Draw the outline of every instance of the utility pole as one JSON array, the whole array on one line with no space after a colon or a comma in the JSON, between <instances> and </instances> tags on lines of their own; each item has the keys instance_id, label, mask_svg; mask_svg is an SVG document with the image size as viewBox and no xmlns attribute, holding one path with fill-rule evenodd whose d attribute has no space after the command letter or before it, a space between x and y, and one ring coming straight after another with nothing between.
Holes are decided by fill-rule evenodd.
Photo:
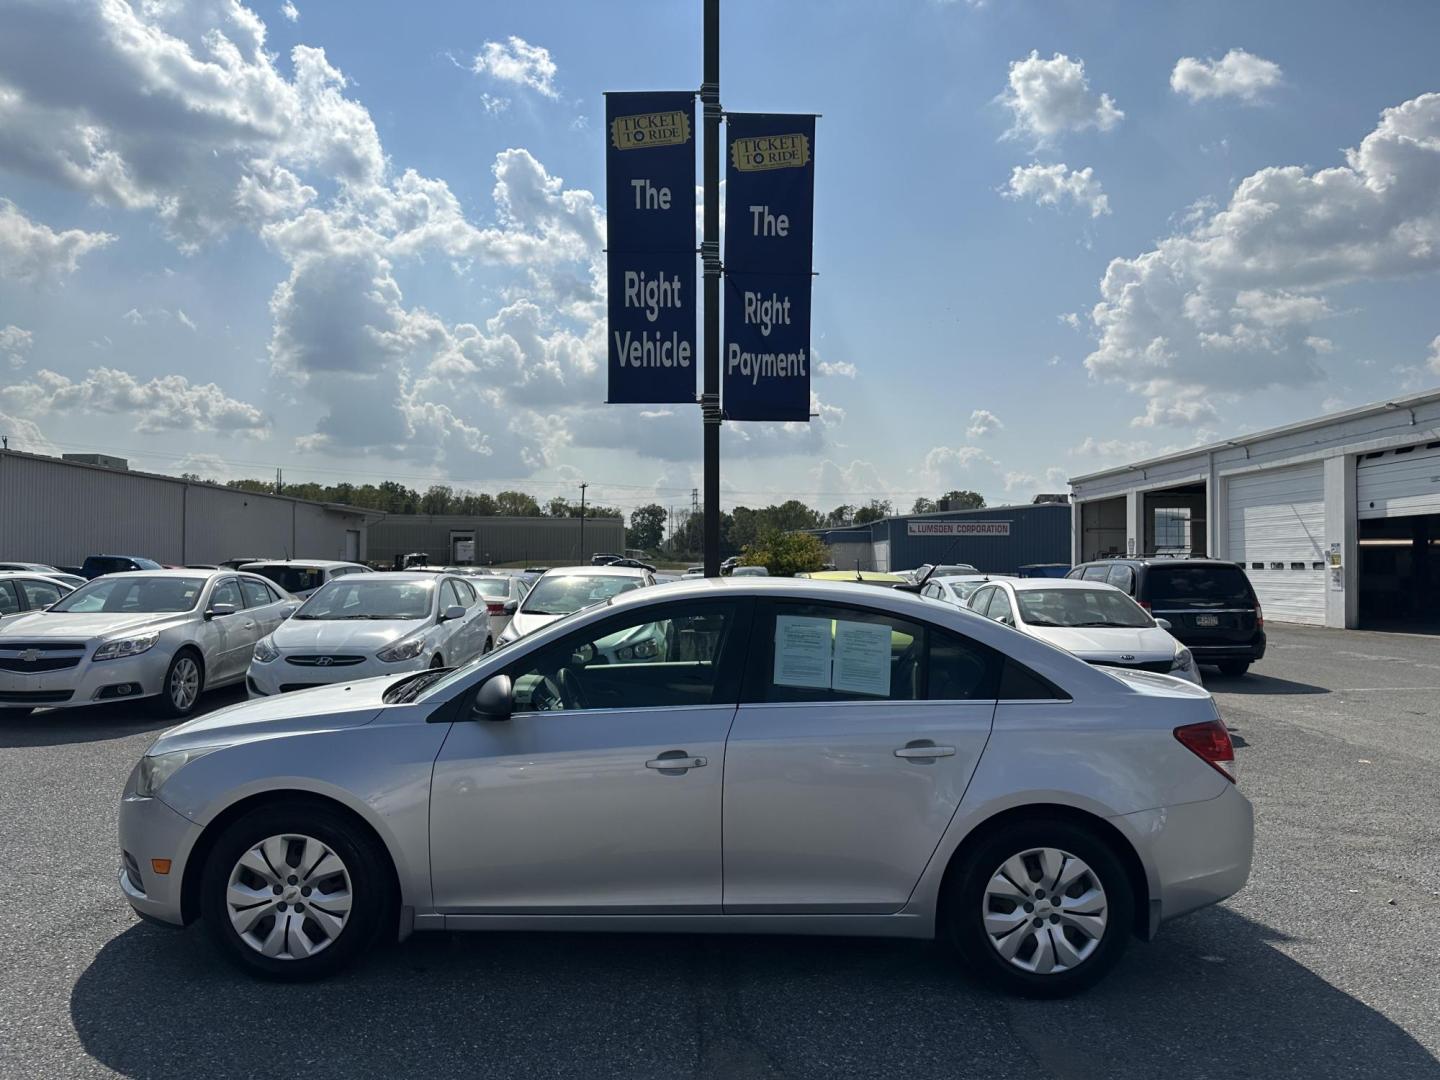
<instances>
[{"instance_id":1,"label":"utility pole","mask_svg":"<svg viewBox=\"0 0 1440 1080\"><path fill-rule=\"evenodd\" d=\"M281 468L277 466L276 475L276 495L283 495L283 473Z\"/></svg>"},{"instance_id":2,"label":"utility pole","mask_svg":"<svg viewBox=\"0 0 1440 1080\"><path fill-rule=\"evenodd\" d=\"M703 332L704 363L702 400L704 515L703 538L705 577L719 577L720 513L719 441L723 414L720 402L720 252L719 189L722 109L720 103L719 0L703 0L703 79L700 90L703 112L703 229L702 242L704 325Z\"/></svg>"},{"instance_id":3,"label":"utility pole","mask_svg":"<svg viewBox=\"0 0 1440 1080\"><path fill-rule=\"evenodd\" d=\"M586 489L589 487L588 483L583 482L579 485L581 494L580 507L580 529L579 533L580 549L580 561L584 561L585 506Z\"/></svg>"}]
</instances>

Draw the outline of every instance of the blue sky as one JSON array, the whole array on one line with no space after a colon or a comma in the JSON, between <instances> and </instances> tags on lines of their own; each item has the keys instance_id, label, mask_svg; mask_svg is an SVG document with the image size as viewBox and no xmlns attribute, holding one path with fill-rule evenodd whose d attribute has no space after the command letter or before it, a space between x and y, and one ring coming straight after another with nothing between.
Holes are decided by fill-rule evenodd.
<instances>
[{"instance_id":1,"label":"blue sky","mask_svg":"<svg viewBox=\"0 0 1440 1080\"><path fill-rule=\"evenodd\" d=\"M583 478L606 503L686 505L700 475L697 410L603 405L603 90L688 88L699 83L699 2L391 5L294 0L292 21L277 2L121 5L11 0L0 55L0 422L15 447L121 450L139 467L226 477L286 470L287 479L400 479L566 495ZM1435 5L1043 3L1034 0L772 3L724 3L722 101L731 110L818 111L814 323L818 421L796 426L745 424L724 433L726 501L758 504L795 495L820 506L976 487L995 503L1061 487L1062 476L1440 383L1440 101L1433 50L1440 19Z\"/></svg>"}]
</instances>

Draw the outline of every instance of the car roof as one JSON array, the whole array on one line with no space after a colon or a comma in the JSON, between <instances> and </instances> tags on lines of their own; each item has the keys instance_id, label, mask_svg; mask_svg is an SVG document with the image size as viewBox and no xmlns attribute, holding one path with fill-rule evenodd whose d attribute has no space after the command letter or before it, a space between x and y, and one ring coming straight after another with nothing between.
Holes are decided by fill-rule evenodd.
<instances>
[{"instance_id":1,"label":"car roof","mask_svg":"<svg viewBox=\"0 0 1440 1080\"><path fill-rule=\"evenodd\" d=\"M125 571L103 575L93 581L127 578L194 578L207 579L218 576L235 574L237 571L226 568L218 569L197 569L183 568L173 569L163 568L154 570Z\"/></svg>"},{"instance_id":2,"label":"car roof","mask_svg":"<svg viewBox=\"0 0 1440 1080\"><path fill-rule=\"evenodd\" d=\"M1124 592L1104 582L1090 580L1063 578L1016 578L1005 581L1016 591L1043 590L1061 590L1108 589L1118 592Z\"/></svg>"},{"instance_id":3,"label":"car roof","mask_svg":"<svg viewBox=\"0 0 1440 1080\"><path fill-rule=\"evenodd\" d=\"M391 581L412 582L434 582L437 576L445 576L447 572L442 571L432 572L406 570L404 571L380 571L367 575L348 576L343 579L347 584L363 582L387 582Z\"/></svg>"},{"instance_id":4,"label":"car roof","mask_svg":"<svg viewBox=\"0 0 1440 1080\"><path fill-rule=\"evenodd\" d=\"M906 579L896 574L873 571L835 570L833 571L816 571L805 575L805 579L812 580L839 582L857 582L906 583Z\"/></svg>"},{"instance_id":5,"label":"car roof","mask_svg":"<svg viewBox=\"0 0 1440 1080\"><path fill-rule=\"evenodd\" d=\"M36 578L53 580L63 584L59 579L63 577L73 577L77 575L68 575L58 571L26 570L0 570L0 579L11 579L15 578L32 579Z\"/></svg>"},{"instance_id":6,"label":"car roof","mask_svg":"<svg viewBox=\"0 0 1440 1080\"><path fill-rule=\"evenodd\" d=\"M950 583L957 582L985 582L1002 579L1008 579L1009 575L971 574L962 574L958 575L935 575L929 578L927 583L932 582Z\"/></svg>"},{"instance_id":7,"label":"car roof","mask_svg":"<svg viewBox=\"0 0 1440 1080\"><path fill-rule=\"evenodd\" d=\"M626 576L633 577L642 576L650 572L637 567L604 565L598 566L584 564L572 566L551 568L545 572L543 576L604 575Z\"/></svg>"},{"instance_id":8,"label":"car roof","mask_svg":"<svg viewBox=\"0 0 1440 1080\"><path fill-rule=\"evenodd\" d=\"M341 560L307 559L262 559L249 563L243 564L239 569L248 569L252 566L291 566L303 568L309 568L326 569L343 566L347 567L363 565L358 563Z\"/></svg>"},{"instance_id":9,"label":"car roof","mask_svg":"<svg viewBox=\"0 0 1440 1080\"><path fill-rule=\"evenodd\" d=\"M1147 566L1182 566L1193 565L1217 567L1221 566L1240 567L1235 561L1201 556L1174 557L1160 555L1162 556L1119 556L1112 558L1091 560L1077 565L1086 567L1095 565L1132 564Z\"/></svg>"}]
</instances>

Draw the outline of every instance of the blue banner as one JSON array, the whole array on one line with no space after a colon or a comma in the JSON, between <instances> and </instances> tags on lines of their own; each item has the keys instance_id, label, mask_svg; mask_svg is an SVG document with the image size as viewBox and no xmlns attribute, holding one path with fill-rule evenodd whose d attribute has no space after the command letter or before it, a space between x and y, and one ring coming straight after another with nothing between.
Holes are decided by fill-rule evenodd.
<instances>
[{"instance_id":1,"label":"blue banner","mask_svg":"<svg viewBox=\"0 0 1440 1080\"><path fill-rule=\"evenodd\" d=\"M722 359L724 412L732 420L808 421L810 414L810 313L813 228L815 122L813 116L727 113L727 187L726 192L724 349Z\"/></svg>"},{"instance_id":2,"label":"blue banner","mask_svg":"<svg viewBox=\"0 0 1440 1080\"><path fill-rule=\"evenodd\" d=\"M606 95L608 300L608 403L692 403L696 400L697 332L694 92L614 93Z\"/></svg>"}]
</instances>

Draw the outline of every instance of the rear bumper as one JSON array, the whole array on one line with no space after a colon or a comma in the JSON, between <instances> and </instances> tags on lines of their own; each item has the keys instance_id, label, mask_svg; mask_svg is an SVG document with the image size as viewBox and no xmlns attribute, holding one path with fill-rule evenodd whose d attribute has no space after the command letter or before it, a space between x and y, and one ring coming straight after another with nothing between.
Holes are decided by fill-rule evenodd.
<instances>
[{"instance_id":1,"label":"rear bumper","mask_svg":"<svg viewBox=\"0 0 1440 1080\"><path fill-rule=\"evenodd\" d=\"M1213 800L1148 810L1123 816L1124 829L1135 839L1143 862L1151 869L1152 915L1157 924L1219 902L1238 892L1248 880L1253 856L1253 807L1234 785L1227 783L1224 791Z\"/></svg>"},{"instance_id":2,"label":"rear bumper","mask_svg":"<svg viewBox=\"0 0 1440 1080\"><path fill-rule=\"evenodd\" d=\"M1224 660L1241 660L1258 661L1264 657L1266 649L1266 636L1263 631L1258 633L1249 642L1223 643L1182 641L1191 651L1197 661L1203 663L1212 663Z\"/></svg>"}]
</instances>

